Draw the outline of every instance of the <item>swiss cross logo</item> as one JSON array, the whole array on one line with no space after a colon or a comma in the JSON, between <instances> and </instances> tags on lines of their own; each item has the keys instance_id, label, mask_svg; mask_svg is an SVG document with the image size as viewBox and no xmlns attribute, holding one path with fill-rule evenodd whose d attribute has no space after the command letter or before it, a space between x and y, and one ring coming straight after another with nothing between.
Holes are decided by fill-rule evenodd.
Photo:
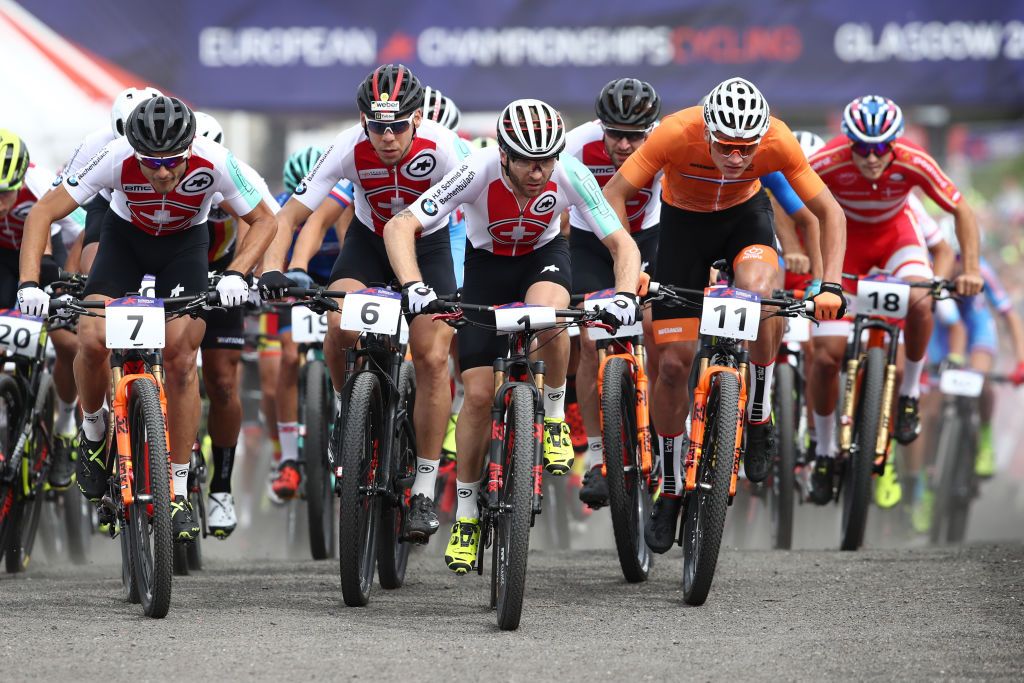
<instances>
[{"instance_id":1,"label":"swiss cross logo","mask_svg":"<svg viewBox=\"0 0 1024 683\"><path fill-rule=\"evenodd\" d=\"M195 207L182 203L167 200L155 199L156 200L126 201L127 206L133 218L133 223L153 231L179 230L188 227L193 219L198 213L199 207Z\"/></svg>"},{"instance_id":2,"label":"swiss cross logo","mask_svg":"<svg viewBox=\"0 0 1024 683\"><path fill-rule=\"evenodd\" d=\"M524 218L516 218L496 222L490 225L488 229L495 242L503 245L532 244L541 236L548 227L548 223Z\"/></svg>"}]
</instances>

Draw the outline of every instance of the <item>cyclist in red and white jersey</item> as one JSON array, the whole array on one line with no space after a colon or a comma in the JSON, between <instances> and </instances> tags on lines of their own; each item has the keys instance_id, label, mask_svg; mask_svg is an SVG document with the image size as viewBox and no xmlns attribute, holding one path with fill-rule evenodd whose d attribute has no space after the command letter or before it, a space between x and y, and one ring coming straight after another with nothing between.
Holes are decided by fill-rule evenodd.
<instances>
[{"instance_id":1,"label":"cyclist in red and white jersey","mask_svg":"<svg viewBox=\"0 0 1024 683\"><path fill-rule=\"evenodd\" d=\"M86 299L107 300L138 289L144 273L154 273L158 298L206 292L208 235L204 225L216 194L251 227L217 286L223 306L238 306L247 300L249 291L245 278L275 235L276 225L272 212L229 151L206 137L195 137L196 121L193 112L178 99L160 96L143 101L128 117L125 137L110 142L75 175L69 176L35 205L26 221L24 245L20 260L19 308L28 315L46 315L50 298L38 285L40 258L44 250L47 226L105 188L113 191L110 209L103 223L99 249L85 289ZM205 327L204 321L187 318L167 322L164 360L173 482L172 527L176 540L193 540L200 530L185 494L190 454L198 429L199 403L196 357ZM86 497L97 500L106 488L106 414L103 403L111 382L103 318L84 317L78 322L79 352L75 362L75 373L84 415L77 480Z\"/></svg>"},{"instance_id":2,"label":"cyclist in red and white jersey","mask_svg":"<svg viewBox=\"0 0 1024 683\"><path fill-rule=\"evenodd\" d=\"M453 132L422 116L423 88L410 69L400 64L384 64L370 73L356 91L361 123L342 131L298 187L278 215L279 233L265 259L264 275L282 267L295 229L324 201L340 179L345 178L354 183L354 215L330 278L332 290L356 291L370 285L388 286L395 278L382 239L385 223L458 165L469 149ZM417 378L417 397L414 418L418 449L417 471L403 536L424 543L439 527L433 501L436 473L451 402L447 358L453 331L443 323L421 316L411 321L409 341ZM425 280L439 291L450 294L456 290L455 271L448 231L439 231L417 240L416 249ZM358 340L358 334L341 330L339 314L331 312L324 349L335 389L340 392L345 380L346 351ZM268 282L264 290L271 297L282 295L292 281L279 272L281 286ZM281 464L295 469L292 481L299 481L296 463Z\"/></svg>"},{"instance_id":3,"label":"cyclist in red and white jersey","mask_svg":"<svg viewBox=\"0 0 1024 683\"><path fill-rule=\"evenodd\" d=\"M890 99L868 95L849 103L843 113L843 135L836 137L811 158L811 166L831 190L847 216L847 246L842 270L859 276L879 267L909 282L929 279L933 276L924 242L907 207L907 197L916 186L954 217L963 250L964 272L956 278L957 292L967 297L978 293L983 288L978 263L978 232L973 212L953 182L924 150L903 137L903 111ZM849 323L831 322L814 329L815 349L809 380L817 441L810 496L815 503L824 504L832 499L836 445L834 412L838 397L838 376L846 345ZM910 301L905 330L906 361L898 400L895 436L904 445L914 440L920 431L918 411L921 373L932 328L931 306L921 300L928 294L915 294Z\"/></svg>"},{"instance_id":4,"label":"cyclist in red and white jersey","mask_svg":"<svg viewBox=\"0 0 1024 683\"><path fill-rule=\"evenodd\" d=\"M620 78L607 83L599 93L595 105L596 119L585 123L566 133L566 153L574 156L592 172L602 188L634 151L640 148L656 124L661 112L661 99L649 83L633 78ZM607 482L602 473L603 453L597 391L598 362L595 344L590 340L586 329L580 329L580 360L576 375L576 393L587 437L586 470L579 496L581 501L595 508L607 505ZM598 235L592 231L575 206L570 206L568 215L570 250L573 268L572 294L584 294L605 289L614 284L612 256ZM661 205L661 173L659 172L626 203L629 231L641 254L641 270L651 272L656 261ZM649 312L645 317L646 335L653 339ZM646 366L656 369L656 361L652 358Z\"/></svg>"},{"instance_id":5,"label":"cyclist in red and white jersey","mask_svg":"<svg viewBox=\"0 0 1024 683\"><path fill-rule=\"evenodd\" d=\"M462 204L468 227L463 301L491 305L522 301L561 309L568 305L572 268L568 247L560 232L560 214L570 206L578 208L580 221L598 235L614 258L614 280L618 293L606 309L622 324L632 324L639 314L636 293L640 262L639 251L602 195L599 184L590 171L572 155L561 154L565 144L564 124L558 112L542 101L516 100L504 109L498 123L499 146L477 151L413 202L410 207L389 221L384 232L389 259L402 282L409 312L420 313L436 299L435 287L424 281L422 257L417 265L415 244L438 234L447 235L448 216ZM466 400L456 428L458 509L445 555L448 568L462 575L475 565L480 532L477 498L489 432L490 407L494 391L491 364L503 351L501 339L492 332L470 324L459 331L459 355ZM544 408L545 412L544 465L551 474L566 474L572 466L573 451L564 417L564 400L569 348L568 335L552 331L538 336L539 355L545 362ZM466 313L467 318L485 322L481 314Z\"/></svg>"}]
</instances>

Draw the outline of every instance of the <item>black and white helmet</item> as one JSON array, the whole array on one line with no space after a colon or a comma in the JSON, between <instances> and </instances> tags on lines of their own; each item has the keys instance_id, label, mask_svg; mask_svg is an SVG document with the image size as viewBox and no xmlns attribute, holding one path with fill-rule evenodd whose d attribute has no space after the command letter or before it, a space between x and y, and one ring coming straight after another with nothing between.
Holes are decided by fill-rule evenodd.
<instances>
[{"instance_id":1,"label":"black and white helmet","mask_svg":"<svg viewBox=\"0 0 1024 683\"><path fill-rule=\"evenodd\" d=\"M125 133L125 122L130 114L139 103L147 99L162 96L160 91L152 87L136 88L132 87L124 90L115 98L111 112L111 128L115 135L122 137Z\"/></svg>"},{"instance_id":2,"label":"black and white helmet","mask_svg":"<svg viewBox=\"0 0 1024 683\"><path fill-rule=\"evenodd\" d=\"M159 96L145 101L133 110L125 124L125 134L131 146L137 153L145 155L163 155L184 152L191 145L196 132L196 116L180 99L164 96Z\"/></svg>"},{"instance_id":3,"label":"black and white helmet","mask_svg":"<svg viewBox=\"0 0 1024 683\"><path fill-rule=\"evenodd\" d=\"M423 113L425 118L436 122L452 131L458 130L461 115L459 109L450 98L446 96L439 90L428 86L424 90Z\"/></svg>"},{"instance_id":4,"label":"black and white helmet","mask_svg":"<svg viewBox=\"0 0 1024 683\"><path fill-rule=\"evenodd\" d=\"M205 137L223 145L223 130L220 124L213 116L203 112L195 111L196 123L196 135Z\"/></svg>"},{"instance_id":5,"label":"black and white helmet","mask_svg":"<svg viewBox=\"0 0 1024 683\"><path fill-rule=\"evenodd\" d=\"M816 152L825 146L826 142L822 137L810 131L798 130L794 130L793 133L800 145L806 157L810 157Z\"/></svg>"},{"instance_id":6,"label":"black and white helmet","mask_svg":"<svg viewBox=\"0 0 1024 683\"><path fill-rule=\"evenodd\" d=\"M558 111L545 102L534 99L520 99L514 101L505 107L498 121L497 132L499 147L512 156L529 159L544 159L557 156L565 148L565 125Z\"/></svg>"},{"instance_id":7,"label":"black and white helmet","mask_svg":"<svg viewBox=\"0 0 1024 683\"><path fill-rule=\"evenodd\" d=\"M610 82L602 89L595 103L595 111L598 119L607 126L623 125L649 127L657 121L661 110L661 99L649 83L633 78L621 78Z\"/></svg>"},{"instance_id":8,"label":"black and white helmet","mask_svg":"<svg viewBox=\"0 0 1024 683\"><path fill-rule=\"evenodd\" d=\"M759 141L768 130L770 123L770 113L768 104L762 94L751 82L739 77L733 77L722 82L709 93L703 105L703 117L708 131L713 135L725 136L732 139L754 142Z\"/></svg>"}]
</instances>

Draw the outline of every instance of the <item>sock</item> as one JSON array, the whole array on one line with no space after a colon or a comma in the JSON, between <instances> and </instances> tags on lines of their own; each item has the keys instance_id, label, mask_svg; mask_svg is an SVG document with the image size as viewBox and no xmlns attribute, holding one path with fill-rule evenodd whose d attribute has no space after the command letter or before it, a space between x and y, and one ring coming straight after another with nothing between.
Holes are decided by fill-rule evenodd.
<instances>
[{"instance_id":1,"label":"sock","mask_svg":"<svg viewBox=\"0 0 1024 683\"><path fill-rule=\"evenodd\" d=\"M281 463L298 460L298 446L299 426L297 422L292 422L284 423L278 422L278 431L281 450Z\"/></svg>"},{"instance_id":2,"label":"sock","mask_svg":"<svg viewBox=\"0 0 1024 683\"><path fill-rule=\"evenodd\" d=\"M815 457L822 457L833 458L835 455L835 412L823 416L813 411L813 419L815 431L817 437Z\"/></svg>"},{"instance_id":3,"label":"sock","mask_svg":"<svg viewBox=\"0 0 1024 683\"><path fill-rule=\"evenodd\" d=\"M94 412L84 412L83 419L83 431L86 439L92 442L99 442L104 440L106 436L106 426L104 416L104 410L102 407Z\"/></svg>"},{"instance_id":4,"label":"sock","mask_svg":"<svg viewBox=\"0 0 1024 683\"><path fill-rule=\"evenodd\" d=\"M771 411L771 391L772 379L775 365L774 360L771 364L763 365L751 362L750 367L750 385L748 393L747 416L750 423L757 424L764 423L770 419Z\"/></svg>"},{"instance_id":5,"label":"sock","mask_svg":"<svg viewBox=\"0 0 1024 683\"><path fill-rule=\"evenodd\" d=\"M59 435L74 435L77 426L75 418L77 406L77 398L69 402L64 402L58 395L57 400L57 416L54 427L54 432Z\"/></svg>"},{"instance_id":6,"label":"sock","mask_svg":"<svg viewBox=\"0 0 1024 683\"><path fill-rule=\"evenodd\" d=\"M551 387L545 384L544 387L544 401L545 417L561 420L565 418L564 407L566 384L556 387Z\"/></svg>"},{"instance_id":7,"label":"sock","mask_svg":"<svg viewBox=\"0 0 1024 683\"><path fill-rule=\"evenodd\" d=\"M172 463L173 479L173 492L175 497L183 496L187 498L187 482L189 470L189 464L184 464Z\"/></svg>"},{"instance_id":8,"label":"sock","mask_svg":"<svg viewBox=\"0 0 1024 683\"><path fill-rule=\"evenodd\" d=\"M269 439L272 447L272 461L275 465L280 463L282 455L281 452L281 445L279 439Z\"/></svg>"},{"instance_id":9,"label":"sock","mask_svg":"<svg viewBox=\"0 0 1024 683\"><path fill-rule=\"evenodd\" d=\"M231 479L234 462L235 446L225 447L214 446L212 448L212 454L214 463L213 472L209 487L210 493L231 493Z\"/></svg>"},{"instance_id":10,"label":"sock","mask_svg":"<svg viewBox=\"0 0 1024 683\"><path fill-rule=\"evenodd\" d=\"M411 497L422 493L429 499L433 500L435 493L435 485L439 459L433 460L417 457L416 474L415 480L411 490Z\"/></svg>"},{"instance_id":11,"label":"sock","mask_svg":"<svg viewBox=\"0 0 1024 683\"><path fill-rule=\"evenodd\" d=\"M460 378L455 378L454 383L455 389L452 403L451 412L452 415L458 415L461 411L465 398L464 386Z\"/></svg>"},{"instance_id":12,"label":"sock","mask_svg":"<svg viewBox=\"0 0 1024 683\"><path fill-rule=\"evenodd\" d=\"M686 435L682 433L677 435L667 435L658 433L662 446L661 450L663 459L664 473L662 488L662 495L669 497L680 497L685 489L685 471L683 467L684 447L686 440Z\"/></svg>"},{"instance_id":13,"label":"sock","mask_svg":"<svg viewBox=\"0 0 1024 683\"><path fill-rule=\"evenodd\" d=\"M456 486L458 499L457 504L456 518L478 520L479 518L479 512L477 502L477 497L482 479L472 483L467 483L456 479Z\"/></svg>"},{"instance_id":14,"label":"sock","mask_svg":"<svg viewBox=\"0 0 1024 683\"><path fill-rule=\"evenodd\" d=\"M587 437L587 445L586 468L589 469L603 464L603 443L601 437Z\"/></svg>"},{"instance_id":15,"label":"sock","mask_svg":"<svg viewBox=\"0 0 1024 683\"><path fill-rule=\"evenodd\" d=\"M906 360L899 395L917 398L920 396L920 380L926 359L923 358L917 361Z\"/></svg>"},{"instance_id":16,"label":"sock","mask_svg":"<svg viewBox=\"0 0 1024 683\"><path fill-rule=\"evenodd\" d=\"M334 394L335 398L335 402L336 412L340 412L340 407L342 403L343 399L341 391L335 391Z\"/></svg>"}]
</instances>

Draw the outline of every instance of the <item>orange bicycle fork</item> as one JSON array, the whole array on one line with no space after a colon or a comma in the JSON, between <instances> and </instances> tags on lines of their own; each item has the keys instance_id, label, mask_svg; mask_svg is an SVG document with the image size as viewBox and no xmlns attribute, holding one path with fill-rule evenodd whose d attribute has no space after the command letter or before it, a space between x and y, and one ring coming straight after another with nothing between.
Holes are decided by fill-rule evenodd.
<instances>
[{"instance_id":1,"label":"orange bicycle fork","mask_svg":"<svg viewBox=\"0 0 1024 683\"><path fill-rule=\"evenodd\" d=\"M125 368L119 365L112 367L112 402L114 441L116 446L120 494L125 507L131 505L135 501L134 478L128 408L130 386L139 379L150 379L158 389L161 410L164 420L165 443L170 443L167 428L167 412L166 397L161 379L162 375L162 366L152 365L152 373L146 372L144 366L139 367L129 367L129 374L125 374ZM168 469L171 482L171 500L175 496L170 461L168 459ZM144 473L147 482L149 478L149 471ZM148 457L144 461L148 469Z\"/></svg>"},{"instance_id":2,"label":"orange bicycle fork","mask_svg":"<svg viewBox=\"0 0 1024 683\"><path fill-rule=\"evenodd\" d=\"M732 469L729 492L730 499L735 496L737 488L738 471L742 446L743 429L747 398L746 361L741 362L739 368L717 365L711 366L708 357L701 356L699 366L699 378L694 392L692 404L690 442L685 464L686 473L685 488L686 492L691 492L697 488L697 473L703 453L703 444L706 427L707 401L712 381L716 375L726 373L736 376L740 389Z\"/></svg>"},{"instance_id":3,"label":"orange bicycle fork","mask_svg":"<svg viewBox=\"0 0 1024 683\"><path fill-rule=\"evenodd\" d=\"M598 348L598 371L597 384L599 395L603 390L603 381L605 369L608 361L613 358L622 358L632 370L634 378L636 395L635 406L638 445L640 450L640 462L642 474L645 481L649 478L653 464L652 439L650 425L648 379L645 369L645 352L642 344L635 344L632 349L620 346L616 353L609 354L607 348ZM598 400L600 422L604 425L603 402ZM631 454L623 453L624 466L630 466ZM602 462L602 476L607 476L606 462ZM606 447L604 452L606 458L611 448Z\"/></svg>"}]
</instances>

